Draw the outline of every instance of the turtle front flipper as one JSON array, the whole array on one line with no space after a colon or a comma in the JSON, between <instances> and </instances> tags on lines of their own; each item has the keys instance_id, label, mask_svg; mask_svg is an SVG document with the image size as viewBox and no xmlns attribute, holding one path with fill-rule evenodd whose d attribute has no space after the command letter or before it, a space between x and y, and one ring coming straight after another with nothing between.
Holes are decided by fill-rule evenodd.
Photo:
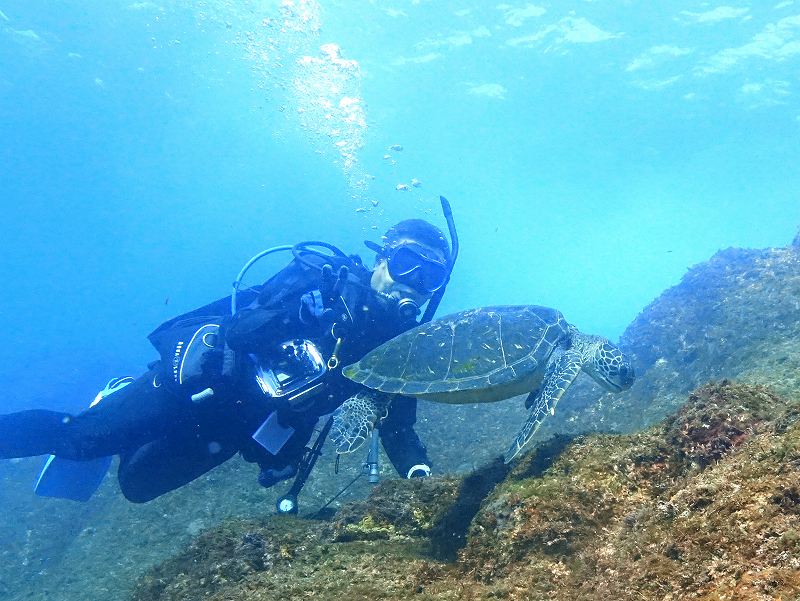
<instances>
[{"instance_id":1,"label":"turtle front flipper","mask_svg":"<svg viewBox=\"0 0 800 601\"><path fill-rule=\"evenodd\" d=\"M364 444L379 421L387 416L389 401L388 396L375 393L360 392L348 399L333 412L333 422L330 433L330 437L336 447L336 454L342 454L354 452Z\"/></svg>"},{"instance_id":2,"label":"turtle front flipper","mask_svg":"<svg viewBox=\"0 0 800 601\"><path fill-rule=\"evenodd\" d=\"M565 392L575 379L582 368L583 360L581 353L573 349L565 351L556 349L550 358L542 385L538 391L534 391L526 400L526 407L531 407L529 417L505 454L504 461L508 463L517 456L526 443L531 439L548 414L553 415L558 402Z\"/></svg>"}]
</instances>

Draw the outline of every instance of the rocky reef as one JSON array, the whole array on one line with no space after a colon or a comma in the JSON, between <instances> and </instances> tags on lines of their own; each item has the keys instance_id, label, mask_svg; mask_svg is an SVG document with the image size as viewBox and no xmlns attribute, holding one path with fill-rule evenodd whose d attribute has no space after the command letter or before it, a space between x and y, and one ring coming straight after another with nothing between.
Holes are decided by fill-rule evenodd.
<instances>
[{"instance_id":1,"label":"rocky reef","mask_svg":"<svg viewBox=\"0 0 800 601\"><path fill-rule=\"evenodd\" d=\"M593 436L572 443L541 479L515 478L526 470L523 463L491 497L472 526L469 543L461 557L469 574L511 591L522 581L532 583L523 597L562 599L790 599L800 593L800 559L797 535L800 524L800 471L800 426L797 403L790 403L765 388L724 382L706 385L691 394L685 407L662 423L637 435Z\"/></svg>"},{"instance_id":2,"label":"rocky reef","mask_svg":"<svg viewBox=\"0 0 800 601\"><path fill-rule=\"evenodd\" d=\"M295 598L338 599L551 599L556 600L659 599L743 600L792 599L800 596L800 404L781 397L765 387L723 381L699 387L677 413L643 432L625 435L590 435L573 439L555 438L524 457L510 472L498 460L468 476L433 478L422 481L389 480L375 489L366 501L345 505L330 522L275 517L259 522L230 522L205 532L183 553L150 571L137 585L133 601L173 601L198 598L229 601Z\"/></svg>"}]
</instances>

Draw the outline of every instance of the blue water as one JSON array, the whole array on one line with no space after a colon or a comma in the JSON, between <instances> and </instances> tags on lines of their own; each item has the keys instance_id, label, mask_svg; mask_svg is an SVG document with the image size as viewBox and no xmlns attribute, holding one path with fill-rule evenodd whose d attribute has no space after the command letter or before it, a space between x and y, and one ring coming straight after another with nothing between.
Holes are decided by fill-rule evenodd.
<instances>
[{"instance_id":1,"label":"blue water","mask_svg":"<svg viewBox=\"0 0 800 601\"><path fill-rule=\"evenodd\" d=\"M322 238L372 259L361 244L398 219L422 216L444 228L437 195L451 199L461 239L461 256L440 312L487 304L534 303L558 307L580 329L616 338L646 304L679 279L688 267L727 246L784 246L800 224L800 114L795 76L800 55L800 6L792 2L714 6L706 3L584 2L503 5L478 2L300 2L219 2L155 2L0 0L0 244L4 343L0 352L0 383L5 411L32 406L78 408L112 375L138 374L155 355L144 336L164 319L226 294L241 263L266 246ZM343 97L358 100L360 126L337 109ZM261 269L264 277L283 263L279 258ZM340 54L326 55L320 47L337 44Z\"/></svg>"}]
</instances>

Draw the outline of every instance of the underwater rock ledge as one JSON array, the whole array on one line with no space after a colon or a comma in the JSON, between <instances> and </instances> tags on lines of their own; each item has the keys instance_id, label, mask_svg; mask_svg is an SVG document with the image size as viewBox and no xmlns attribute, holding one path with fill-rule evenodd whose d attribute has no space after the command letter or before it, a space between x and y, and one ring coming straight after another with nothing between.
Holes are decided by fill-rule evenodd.
<instances>
[{"instance_id":1,"label":"underwater rock ledge","mask_svg":"<svg viewBox=\"0 0 800 601\"><path fill-rule=\"evenodd\" d=\"M344 506L331 522L272 517L260 522L230 521L201 535L182 553L149 571L137 584L132 601L173 601L181 599L258 600L295 598L338 599L576 599L741 600L792 599L800 595L800 405L762 386L723 381L700 386L677 413L643 432L627 435L590 435L538 446L507 473L496 461L472 476L388 481L375 488L367 501ZM475 515L466 525L453 515ZM455 542L450 549L441 547L450 535Z\"/></svg>"}]
</instances>

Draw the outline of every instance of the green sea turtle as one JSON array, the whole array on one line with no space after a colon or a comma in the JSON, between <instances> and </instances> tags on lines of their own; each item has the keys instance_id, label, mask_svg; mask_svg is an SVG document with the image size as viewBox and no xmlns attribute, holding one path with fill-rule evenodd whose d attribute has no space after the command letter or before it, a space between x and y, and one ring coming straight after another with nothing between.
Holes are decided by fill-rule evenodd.
<instances>
[{"instance_id":1,"label":"green sea turtle","mask_svg":"<svg viewBox=\"0 0 800 601\"><path fill-rule=\"evenodd\" d=\"M619 392L630 387L634 379L634 370L619 349L603 337L583 334L567 322L559 311L547 307L523 305L486 307L459 312L416 327L388 341L342 371L346 377L380 393L400 394L445 403L494 402L529 392L525 405L531 409L528 419L505 454L505 461L510 462L530 439L548 414L554 413L556 404L582 369L609 391ZM355 449L383 412L387 402L380 399L373 403L363 393L345 402L334 417L334 440L340 453Z\"/></svg>"}]
</instances>

